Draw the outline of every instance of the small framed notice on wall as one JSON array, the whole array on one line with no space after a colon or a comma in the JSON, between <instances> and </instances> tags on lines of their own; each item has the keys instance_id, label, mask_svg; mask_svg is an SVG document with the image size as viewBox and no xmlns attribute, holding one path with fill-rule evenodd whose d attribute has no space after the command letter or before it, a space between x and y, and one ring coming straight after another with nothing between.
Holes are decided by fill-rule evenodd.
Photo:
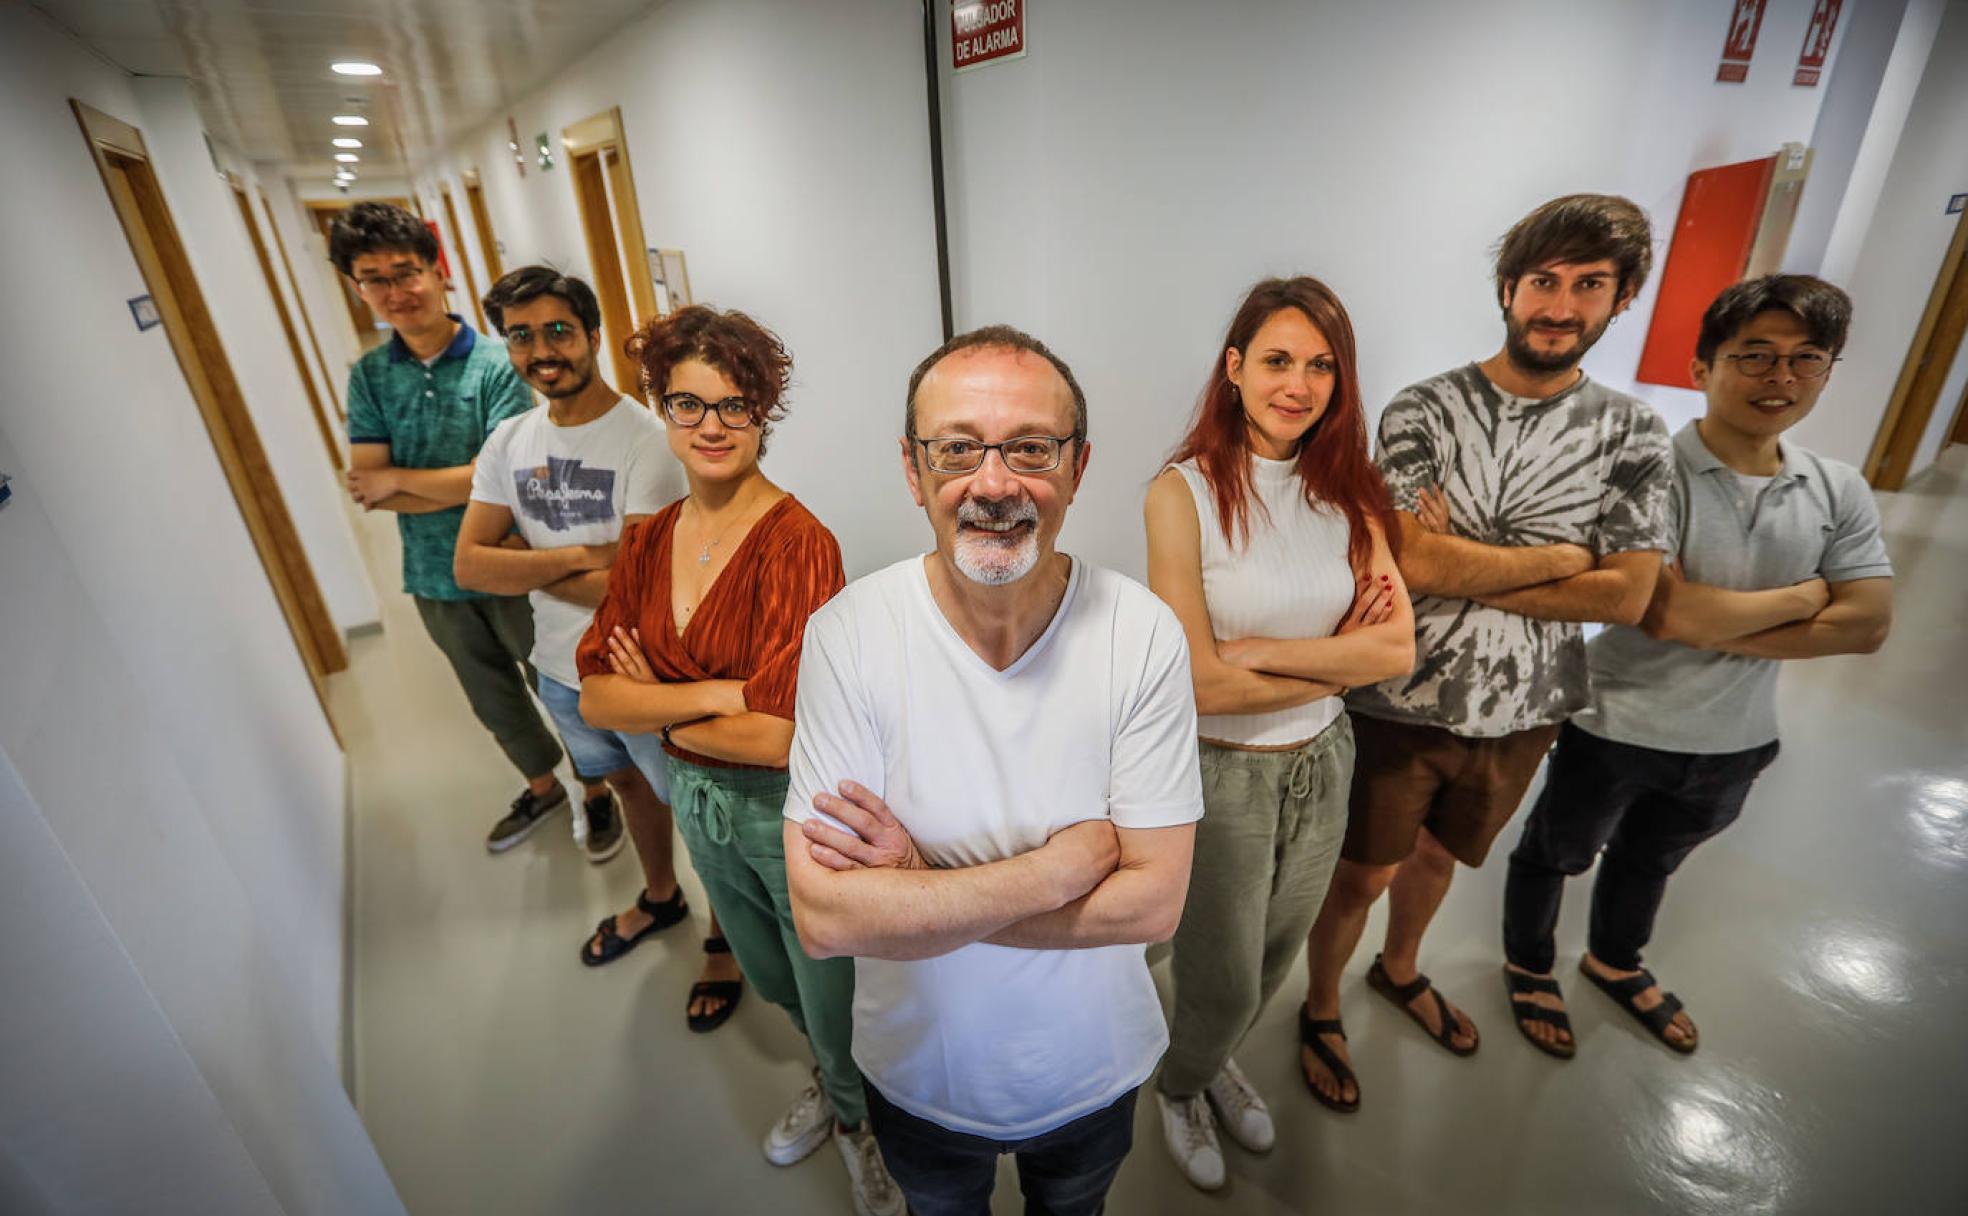
<instances>
[{"instance_id":1,"label":"small framed notice on wall","mask_svg":"<svg viewBox=\"0 0 1968 1216\"><path fill-rule=\"evenodd\" d=\"M144 331L154 327L161 323L161 318L152 295L148 294L129 299L127 303L139 331Z\"/></svg>"}]
</instances>

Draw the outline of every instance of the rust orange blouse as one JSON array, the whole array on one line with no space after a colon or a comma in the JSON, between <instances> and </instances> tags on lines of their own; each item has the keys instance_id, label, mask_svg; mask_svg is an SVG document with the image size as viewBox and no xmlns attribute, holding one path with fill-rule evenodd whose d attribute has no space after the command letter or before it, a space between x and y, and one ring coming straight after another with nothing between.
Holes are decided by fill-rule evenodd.
<instances>
[{"instance_id":1,"label":"rust orange blouse","mask_svg":"<svg viewBox=\"0 0 1968 1216\"><path fill-rule=\"evenodd\" d=\"M845 585L839 546L830 532L790 494L763 513L739 544L680 635L673 622L671 565L674 534L684 499L625 530L610 574L606 596L576 653L580 677L611 673L605 640L616 626L638 630L653 674L667 682L744 679L746 703L751 710L791 720L806 619ZM710 767L753 768L672 747L665 750L683 760Z\"/></svg>"}]
</instances>

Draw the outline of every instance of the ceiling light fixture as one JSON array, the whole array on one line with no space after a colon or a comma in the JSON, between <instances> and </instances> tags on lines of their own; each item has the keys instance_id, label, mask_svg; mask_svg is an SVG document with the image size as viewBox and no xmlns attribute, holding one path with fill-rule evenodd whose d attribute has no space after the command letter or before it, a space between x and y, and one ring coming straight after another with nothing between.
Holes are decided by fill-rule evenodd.
<instances>
[{"instance_id":1,"label":"ceiling light fixture","mask_svg":"<svg viewBox=\"0 0 1968 1216\"><path fill-rule=\"evenodd\" d=\"M331 70L344 76L371 77L382 75L382 69L376 64L364 61L344 61L331 64Z\"/></svg>"},{"instance_id":2,"label":"ceiling light fixture","mask_svg":"<svg viewBox=\"0 0 1968 1216\"><path fill-rule=\"evenodd\" d=\"M331 142L334 147L344 149L355 149L360 148L364 145L361 140L350 137L335 137Z\"/></svg>"},{"instance_id":3,"label":"ceiling light fixture","mask_svg":"<svg viewBox=\"0 0 1968 1216\"><path fill-rule=\"evenodd\" d=\"M344 163L354 163L358 162L360 158L357 154L349 152L337 152L334 157L336 161Z\"/></svg>"},{"instance_id":4,"label":"ceiling light fixture","mask_svg":"<svg viewBox=\"0 0 1968 1216\"><path fill-rule=\"evenodd\" d=\"M335 125L349 127L365 127L369 125L369 120L365 117L358 115L344 114L333 116L332 121Z\"/></svg>"}]
</instances>

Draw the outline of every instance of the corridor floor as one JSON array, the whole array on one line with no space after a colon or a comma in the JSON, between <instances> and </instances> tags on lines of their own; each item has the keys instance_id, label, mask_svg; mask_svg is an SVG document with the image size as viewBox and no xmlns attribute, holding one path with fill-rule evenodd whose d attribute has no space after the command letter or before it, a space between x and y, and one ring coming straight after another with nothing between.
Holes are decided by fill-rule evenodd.
<instances>
[{"instance_id":1,"label":"corridor floor","mask_svg":"<svg viewBox=\"0 0 1968 1216\"><path fill-rule=\"evenodd\" d=\"M1683 1059L1651 1041L1572 971L1583 945L1586 882L1572 883L1561 929L1561 970L1581 1044L1567 1064L1538 1054L1513 1031L1498 971L1501 863L1462 873L1431 935L1423 965L1480 1025L1484 1046L1473 1059L1452 1059L1360 981L1383 924L1377 912L1350 976L1344 1012L1364 1093L1361 1113L1343 1118L1317 1107L1298 1078L1293 1040L1297 979L1270 1005L1238 1056L1277 1118L1279 1146L1261 1159L1228 1147L1231 1184L1214 1197L1192 1190L1169 1161L1151 1100L1139 1106L1135 1146L1109 1201L1113 1213L1932 1213L1968 1211L1968 1156L1959 1149L1968 1070L1961 1009L1968 992L1968 448L1955 447L1938 470L1882 504L1898 576L1895 632L1880 654L1791 664L1780 685L1785 747L1736 826L1696 854L1675 880L1648 962L1701 1024L1701 1051ZM699 884L685 874L694 917L605 969L584 969L575 951L597 919L631 900L639 879L630 854L596 868L577 855L563 818L508 854L488 855L482 837L518 787L397 588L395 528L380 513L357 521L385 606L385 631L354 640L352 669L333 691L353 770L353 1073L359 1109L408 1207L416 1215L552 1213L851 1213L843 1167L830 1146L790 1170L769 1166L756 1143L806 1076L805 1048L784 1015L749 993L734 1020L709 1037L687 1033L682 1015L708 913ZM1006 1161L994 1212L1022 1208Z\"/></svg>"}]
</instances>

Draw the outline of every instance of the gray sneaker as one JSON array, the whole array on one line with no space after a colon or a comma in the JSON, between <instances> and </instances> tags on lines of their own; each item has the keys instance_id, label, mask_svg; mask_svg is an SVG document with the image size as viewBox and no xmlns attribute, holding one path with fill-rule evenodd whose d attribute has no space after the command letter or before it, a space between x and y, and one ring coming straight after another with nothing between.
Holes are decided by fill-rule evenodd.
<instances>
[{"instance_id":1,"label":"gray sneaker","mask_svg":"<svg viewBox=\"0 0 1968 1216\"><path fill-rule=\"evenodd\" d=\"M782 1167L794 1164L808 1156L826 1141L834 1125L834 1112L819 1083L819 1072L815 1068L812 1081L795 1098L787 1110L769 1131L763 1143L764 1154L773 1164Z\"/></svg>"},{"instance_id":2,"label":"gray sneaker","mask_svg":"<svg viewBox=\"0 0 1968 1216\"><path fill-rule=\"evenodd\" d=\"M859 1128L843 1132L836 1128L832 1131L832 1138L842 1158L850 1179L853 1205L857 1216L903 1216L906 1205L901 1191L887 1171L878 1146L865 1120Z\"/></svg>"},{"instance_id":3,"label":"gray sneaker","mask_svg":"<svg viewBox=\"0 0 1968 1216\"><path fill-rule=\"evenodd\" d=\"M614 793L610 790L600 797L586 800L583 807L588 828L583 848L588 860L596 864L606 862L621 851L625 842L624 820Z\"/></svg>"},{"instance_id":4,"label":"gray sneaker","mask_svg":"<svg viewBox=\"0 0 1968 1216\"><path fill-rule=\"evenodd\" d=\"M495 824L487 838L487 850L496 853L503 852L518 844L533 832L548 815L567 806L568 798L565 787L557 784L552 794L543 797L534 794L527 788L510 804L509 812Z\"/></svg>"}]
</instances>

